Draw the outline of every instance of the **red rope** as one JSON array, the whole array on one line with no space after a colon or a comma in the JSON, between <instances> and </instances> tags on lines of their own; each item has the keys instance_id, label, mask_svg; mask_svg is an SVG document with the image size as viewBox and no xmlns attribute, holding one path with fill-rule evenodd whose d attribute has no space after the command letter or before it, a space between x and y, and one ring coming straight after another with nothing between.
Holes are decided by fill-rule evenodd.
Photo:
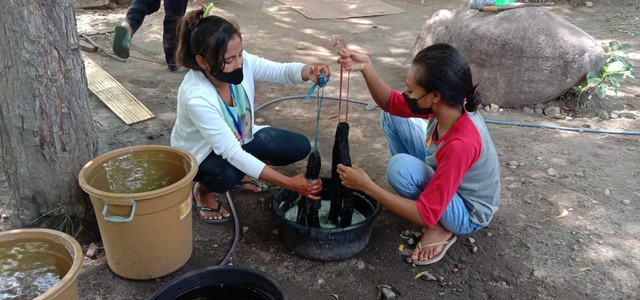
<instances>
[{"instance_id":1,"label":"red rope","mask_svg":"<svg viewBox=\"0 0 640 300\"><path fill-rule=\"evenodd\" d=\"M342 93L343 75L343 65L341 62L340 67L340 72L339 91L339 106L338 121L340 122L341 109L342 97Z\"/></svg>"},{"instance_id":2,"label":"red rope","mask_svg":"<svg viewBox=\"0 0 640 300\"><path fill-rule=\"evenodd\" d=\"M348 71L347 74L347 85L346 102L346 109L345 118L345 122L348 122L349 101L350 81L350 71Z\"/></svg>"}]
</instances>

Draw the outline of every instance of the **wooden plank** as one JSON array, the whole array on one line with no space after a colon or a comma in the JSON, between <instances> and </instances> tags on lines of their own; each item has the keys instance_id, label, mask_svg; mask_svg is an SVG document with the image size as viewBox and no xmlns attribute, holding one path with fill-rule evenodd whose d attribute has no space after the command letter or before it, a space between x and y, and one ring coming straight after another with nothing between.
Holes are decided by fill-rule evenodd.
<instances>
[{"instance_id":1,"label":"wooden plank","mask_svg":"<svg viewBox=\"0 0 640 300\"><path fill-rule=\"evenodd\" d=\"M142 103L110 75L88 57L83 54L88 84L89 89L122 120L129 125L156 117Z\"/></svg>"},{"instance_id":2,"label":"wooden plank","mask_svg":"<svg viewBox=\"0 0 640 300\"><path fill-rule=\"evenodd\" d=\"M358 17L376 16L401 13L406 11L404 9L391 5L379 0L277 0L290 7L310 19L338 19Z\"/></svg>"}]
</instances>

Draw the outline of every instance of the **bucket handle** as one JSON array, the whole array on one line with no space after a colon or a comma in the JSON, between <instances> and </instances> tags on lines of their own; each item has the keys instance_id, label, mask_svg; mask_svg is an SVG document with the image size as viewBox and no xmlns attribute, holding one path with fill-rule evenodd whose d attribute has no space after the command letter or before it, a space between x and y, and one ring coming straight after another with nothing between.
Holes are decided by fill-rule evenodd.
<instances>
[{"instance_id":1,"label":"bucket handle","mask_svg":"<svg viewBox=\"0 0 640 300\"><path fill-rule=\"evenodd\" d=\"M105 200L104 204L104 207L102 213L104 220L108 222L121 223L131 222L133 219L135 214L136 208L136 202L135 200L131 200L131 205L132 207L131 212L129 218L126 218L118 216L107 216L108 206L108 204Z\"/></svg>"}]
</instances>

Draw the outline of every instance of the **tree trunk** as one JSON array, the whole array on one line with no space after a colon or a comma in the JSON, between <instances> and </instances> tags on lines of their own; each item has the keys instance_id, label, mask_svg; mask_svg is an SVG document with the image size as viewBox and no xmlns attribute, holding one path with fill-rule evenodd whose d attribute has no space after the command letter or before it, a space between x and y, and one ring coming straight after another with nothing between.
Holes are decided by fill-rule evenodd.
<instances>
[{"instance_id":1,"label":"tree trunk","mask_svg":"<svg viewBox=\"0 0 640 300\"><path fill-rule=\"evenodd\" d=\"M95 156L96 147L88 96L86 76L78 42L72 0L40 1L18 0L0 0L2 11L0 22L0 144L10 195L0 195L0 209L4 209L10 221L10 227L22 227L30 225L41 216L62 217L62 222L71 218L82 218L90 207L86 194L79 187L77 176L83 165ZM51 224L47 226L67 231L72 230L66 222L63 228Z\"/></svg>"}]
</instances>

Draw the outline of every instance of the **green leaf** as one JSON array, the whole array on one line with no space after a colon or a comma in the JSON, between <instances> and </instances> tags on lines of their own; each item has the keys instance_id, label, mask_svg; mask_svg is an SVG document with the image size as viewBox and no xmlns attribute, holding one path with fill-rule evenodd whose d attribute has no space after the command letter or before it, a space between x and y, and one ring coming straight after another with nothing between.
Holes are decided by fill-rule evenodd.
<instances>
[{"instance_id":1,"label":"green leaf","mask_svg":"<svg viewBox=\"0 0 640 300\"><path fill-rule=\"evenodd\" d=\"M610 51L614 51L618 50L620 46L619 42L614 40L615 41L610 41L609 44Z\"/></svg>"},{"instance_id":2,"label":"green leaf","mask_svg":"<svg viewBox=\"0 0 640 300\"><path fill-rule=\"evenodd\" d=\"M620 51L626 51L630 49L631 48L630 44L626 43L624 43L619 46L617 50Z\"/></svg>"},{"instance_id":3,"label":"green leaf","mask_svg":"<svg viewBox=\"0 0 640 300\"><path fill-rule=\"evenodd\" d=\"M620 87L620 84L618 80L614 77L609 77L607 78L611 85L612 86L616 89Z\"/></svg>"},{"instance_id":4,"label":"green leaf","mask_svg":"<svg viewBox=\"0 0 640 300\"><path fill-rule=\"evenodd\" d=\"M622 57L618 57L618 60L622 62L630 71L632 68L631 64L625 59L627 58Z\"/></svg>"},{"instance_id":5,"label":"green leaf","mask_svg":"<svg viewBox=\"0 0 640 300\"><path fill-rule=\"evenodd\" d=\"M606 91L604 86L598 86L596 90L597 95L599 99L604 99L606 96Z\"/></svg>"},{"instance_id":6,"label":"green leaf","mask_svg":"<svg viewBox=\"0 0 640 300\"><path fill-rule=\"evenodd\" d=\"M624 63L620 61L617 61L610 64L605 67L606 68L605 73L610 74L616 73L620 73L628 70Z\"/></svg>"},{"instance_id":7,"label":"green leaf","mask_svg":"<svg viewBox=\"0 0 640 300\"><path fill-rule=\"evenodd\" d=\"M592 71L588 72L586 77L589 84L592 84L597 85L601 80L600 75L598 75L595 71Z\"/></svg>"}]
</instances>

